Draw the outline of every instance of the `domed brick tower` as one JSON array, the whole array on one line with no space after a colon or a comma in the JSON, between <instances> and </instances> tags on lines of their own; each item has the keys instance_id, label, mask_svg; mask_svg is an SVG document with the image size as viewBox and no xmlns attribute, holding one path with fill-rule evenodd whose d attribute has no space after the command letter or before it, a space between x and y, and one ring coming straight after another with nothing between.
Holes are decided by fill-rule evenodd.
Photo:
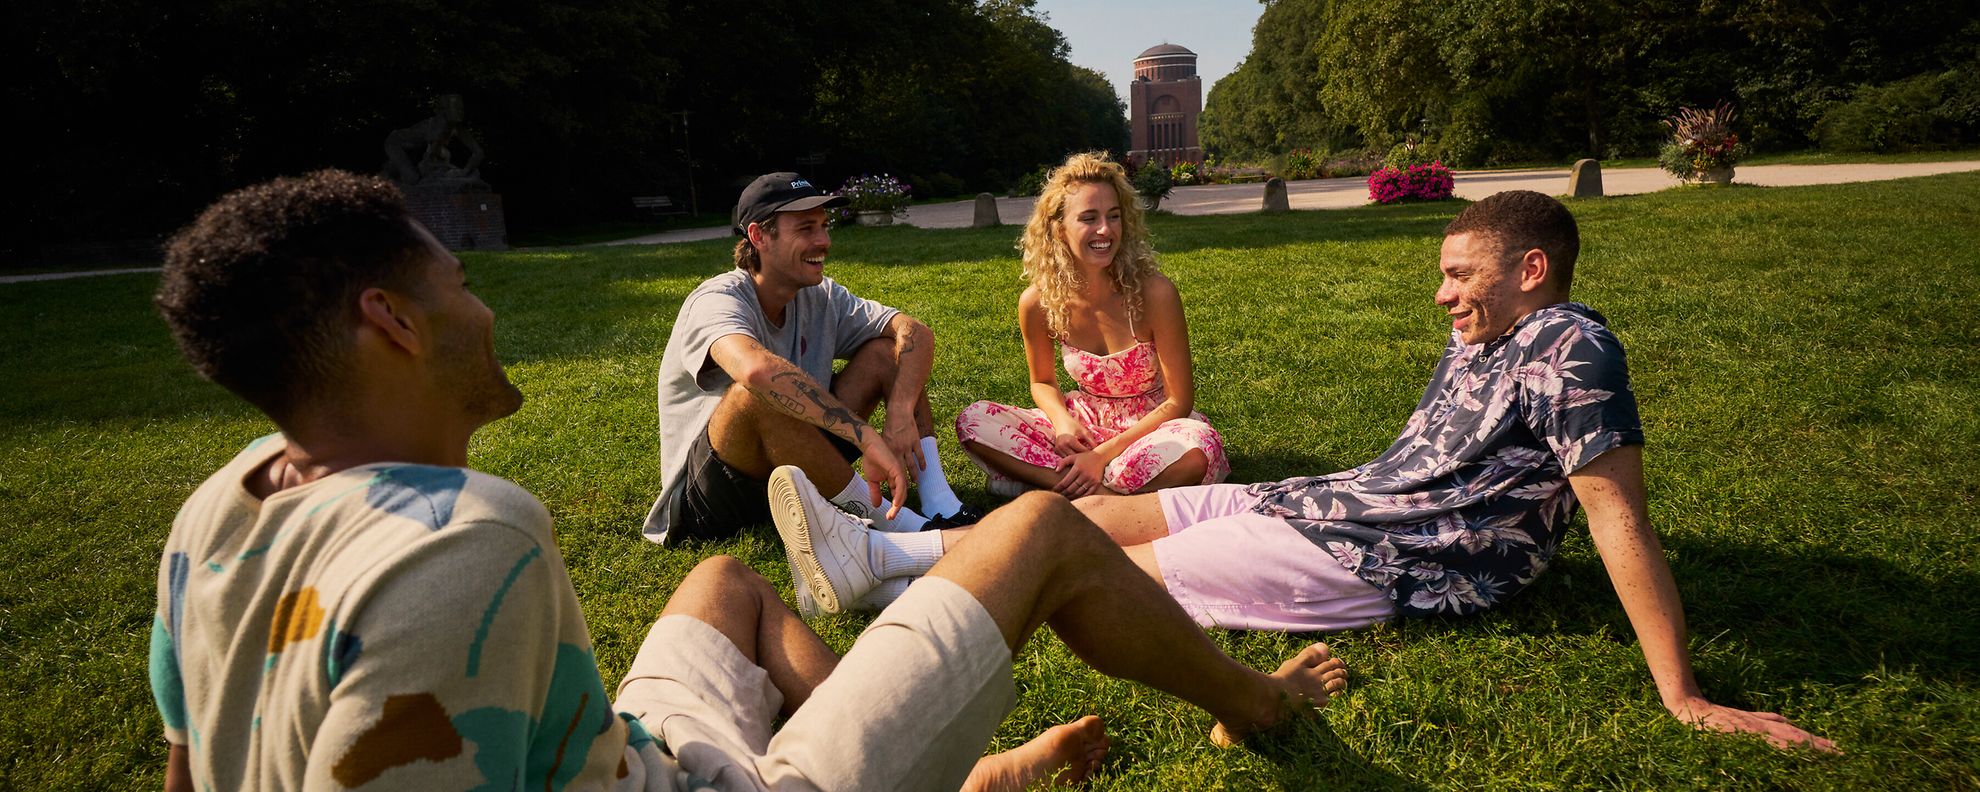
<instances>
[{"instance_id":1,"label":"domed brick tower","mask_svg":"<svg viewBox=\"0 0 1980 792\"><path fill-rule=\"evenodd\" d=\"M1165 43L1145 50L1133 62L1135 78L1130 87L1131 143L1128 158L1138 164L1152 161L1168 164L1186 161L1201 162L1203 157L1198 135L1198 117L1203 107L1201 78L1197 74L1197 54L1184 47Z\"/></svg>"}]
</instances>

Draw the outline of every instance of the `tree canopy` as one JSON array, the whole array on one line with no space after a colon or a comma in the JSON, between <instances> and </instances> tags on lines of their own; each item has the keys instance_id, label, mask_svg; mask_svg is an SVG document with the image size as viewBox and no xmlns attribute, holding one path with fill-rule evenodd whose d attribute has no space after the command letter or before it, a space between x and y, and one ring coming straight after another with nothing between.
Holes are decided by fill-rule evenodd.
<instances>
[{"instance_id":1,"label":"tree canopy","mask_svg":"<svg viewBox=\"0 0 1980 792\"><path fill-rule=\"evenodd\" d=\"M30 189L10 191L8 211L26 231L6 244L156 235L178 225L218 193L273 176L329 166L376 172L386 134L427 117L433 96L455 92L465 97L467 125L487 152L482 174L505 196L512 227L624 213L628 196L668 192L685 199L690 153L703 211L719 211L749 177L775 169L799 169L828 186L858 173L888 171L936 195L997 188L1071 150L1126 148L1126 111L1102 76L1066 61L1066 43L1028 0L852 0L829 4L782 0L738 4L700 0L306 2L302 0L200 0L162 4L127 0L30 1L8 5L6 38L15 67L7 91L17 119L33 119L40 148L24 163Z\"/></svg>"},{"instance_id":2,"label":"tree canopy","mask_svg":"<svg viewBox=\"0 0 1980 792\"><path fill-rule=\"evenodd\" d=\"M1321 0L1265 0L1249 58L1211 89L1204 127L1207 147L1225 156L1267 156L1300 147L1387 147L1408 138L1423 141L1448 159L1463 163L1649 153L1660 136L1659 121L1682 105L1738 104L1754 146L1779 150L1809 146L1821 118L1872 86L1925 74L1980 74L1980 23L1971 0L1901 0L1886 4L1834 3L1823 0ZM1950 76L1943 81L1935 112L1959 115L1975 95Z\"/></svg>"}]
</instances>

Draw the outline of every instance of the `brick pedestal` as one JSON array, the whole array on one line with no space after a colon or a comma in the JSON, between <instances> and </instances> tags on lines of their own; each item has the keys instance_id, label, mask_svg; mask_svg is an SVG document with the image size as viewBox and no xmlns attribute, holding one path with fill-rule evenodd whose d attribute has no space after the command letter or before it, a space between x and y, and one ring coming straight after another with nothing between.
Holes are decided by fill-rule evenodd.
<instances>
[{"instance_id":1,"label":"brick pedestal","mask_svg":"<svg viewBox=\"0 0 1980 792\"><path fill-rule=\"evenodd\" d=\"M462 191L457 188L436 189L414 187L404 190L409 211L449 250L506 250L506 222L500 194L486 191Z\"/></svg>"}]
</instances>

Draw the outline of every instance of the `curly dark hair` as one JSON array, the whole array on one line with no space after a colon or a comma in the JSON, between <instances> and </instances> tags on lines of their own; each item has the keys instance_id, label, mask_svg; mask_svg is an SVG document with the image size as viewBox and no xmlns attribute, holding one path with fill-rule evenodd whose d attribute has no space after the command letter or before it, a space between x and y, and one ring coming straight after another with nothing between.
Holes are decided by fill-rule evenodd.
<instances>
[{"instance_id":1,"label":"curly dark hair","mask_svg":"<svg viewBox=\"0 0 1980 792\"><path fill-rule=\"evenodd\" d=\"M348 325L356 316L358 294L376 285L419 296L422 240L397 188L383 179L336 170L321 170L299 177L284 177L225 194L168 242L161 283L154 300L186 358L201 375L233 392L278 420L333 382L347 367Z\"/></svg>"},{"instance_id":2,"label":"curly dark hair","mask_svg":"<svg viewBox=\"0 0 1980 792\"><path fill-rule=\"evenodd\" d=\"M1472 232L1495 239L1501 246L1501 253L1509 261L1537 248L1546 253L1553 282L1564 292L1570 287L1579 248L1578 226L1569 210L1556 199L1538 192L1515 190L1494 194L1465 208L1444 230L1445 237Z\"/></svg>"}]
</instances>

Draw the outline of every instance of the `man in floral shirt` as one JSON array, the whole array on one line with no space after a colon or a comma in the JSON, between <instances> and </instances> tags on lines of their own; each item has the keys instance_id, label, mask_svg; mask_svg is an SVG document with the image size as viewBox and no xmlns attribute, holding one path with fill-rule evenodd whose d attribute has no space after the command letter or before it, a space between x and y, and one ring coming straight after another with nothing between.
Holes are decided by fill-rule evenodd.
<instances>
[{"instance_id":1,"label":"man in floral shirt","mask_svg":"<svg viewBox=\"0 0 1980 792\"><path fill-rule=\"evenodd\" d=\"M1310 631L1354 628L1402 615L1469 614L1496 606L1535 580L1557 552L1578 502L1588 510L1591 533L1638 637L1665 704L1674 715L1700 727L1760 733L1776 745L1802 744L1832 751L1833 746L1774 715L1730 709L1705 701L1692 675L1679 596L1647 516L1641 449L1644 438L1622 348L1599 312L1567 299L1580 238L1572 215L1558 202L1537 192L1502 192L1468 207L1446 228L1436 302L1448 311L1454 330L1429 386L1396 442L1370 463L1339 473L1244 486L1227 484L1082 500L1079 507L1099 524L1203 626Z\"/></svg>"}]
</instances>

